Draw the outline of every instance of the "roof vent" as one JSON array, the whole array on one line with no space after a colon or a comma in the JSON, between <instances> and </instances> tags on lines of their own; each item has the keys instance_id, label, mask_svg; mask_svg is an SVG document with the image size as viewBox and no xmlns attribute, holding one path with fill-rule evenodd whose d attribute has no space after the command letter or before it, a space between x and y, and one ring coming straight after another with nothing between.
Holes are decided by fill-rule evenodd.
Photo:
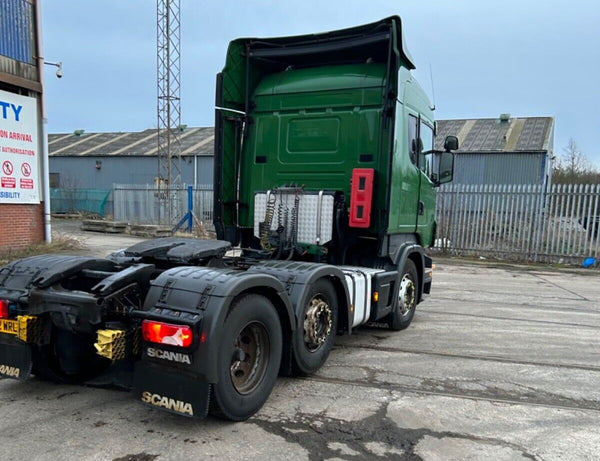
<instances>
[{"instance_id":1,"label":"roof vent","mask_svg":"<svg viewBox=\"0 0 600 461\"><path fill-rule=\"evenodd\" d=\"M79 137L86 131L83 129L78 129L73 132L74 135Z\"/></svg>"},{"instance_id":2,"label":"roof vent","mask_svg":"<svg viewBox=\"0 0 600 461\"><path fill-rule=\"evenodd\" d=\"M508 113L501 113L499 117L500 122L509 122L510 118L510 114Z\"/></svg>"}]
</instances>

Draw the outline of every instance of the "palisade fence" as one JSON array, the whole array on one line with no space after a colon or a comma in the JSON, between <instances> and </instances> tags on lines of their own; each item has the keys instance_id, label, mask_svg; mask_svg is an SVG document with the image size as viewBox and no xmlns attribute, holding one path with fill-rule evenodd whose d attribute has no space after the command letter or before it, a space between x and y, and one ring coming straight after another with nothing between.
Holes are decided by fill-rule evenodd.
<instances>
[{"instance_id":1,"label":"palisade fence","mask_svg":"<svg viewBox=\"0 0 600 461\"><path fill-rule=\"evenodd\" d=\"M159 217L164 222L165 210L160 210L160 194L165 192L164 188L160 190L153 185L132 185L114 184L113 189L113 197L114 219L132 224L159 224ZM212 186L201 185L193 188L193 212L196 218L200 222L208 229L213 229L213 193ZM183 185L182 188L170 189L169 193L177 205L178 215L174 224L188 212L188 193L187 186Z\"/></svg>"},{"instance_id":2,"label":"palisade fence","mask_svg":"<svg viewBox=\"0 0 600 461\"><path fill-rule=\"evenodd\" d=\"M590 257L600 258L600 185L553 185L549 191L537 185L472 185L453 184L440 187L437 196L437 237L433 250L458 255L491 257L519 261L581 263L583 259ZM114 219L135 224L159 224L159 190L153 185L113 185ZM196 217L208 229L213 229L213 192L210 185L193 188L193 210ZM187 187L169 191L179 205L179 218L187 214Z\"/></svg>"},{"instance_id":3,"label":"palisade fence","mask_svg":"<svg viewBox=\"0 0 600 461\"><path fill-rule=\"evenodd\" d=\"M579 263L587 257L600 257L600 185L553 185L548 192L538 185L468 185L457 184L441 187L437 196L437 237L434 249L453 254L484 256L523 261L558 262Z\"/></svg>"}]
</instances>

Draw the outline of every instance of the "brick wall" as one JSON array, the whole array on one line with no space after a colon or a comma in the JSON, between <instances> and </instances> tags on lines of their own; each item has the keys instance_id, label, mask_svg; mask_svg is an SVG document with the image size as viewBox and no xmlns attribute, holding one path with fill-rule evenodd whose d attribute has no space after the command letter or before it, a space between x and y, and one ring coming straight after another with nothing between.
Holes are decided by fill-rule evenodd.
<instances>
[{"instance_id":1,"label":"brick wall","mask_svg":"<svg viewBox=\"0 0 600 461\"><path fill-rule=\"evenodd\" d=\"M0 204L0 253L10 250L15 250L24 248L32 244L42 242L44 238L43 211L44 207L43 202L38 205L18 204Z\"/></svg>"}]
</instances>

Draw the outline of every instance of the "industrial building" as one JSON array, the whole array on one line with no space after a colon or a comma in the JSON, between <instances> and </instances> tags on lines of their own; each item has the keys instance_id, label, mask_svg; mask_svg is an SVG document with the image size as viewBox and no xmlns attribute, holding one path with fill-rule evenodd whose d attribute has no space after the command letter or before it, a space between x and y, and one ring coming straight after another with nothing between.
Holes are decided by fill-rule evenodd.
<instances>
[{"instance_id":1,"label":"industrial building","mask_svg":"<svg viewBox=\"0 0 600 461\"><path fill-rule=\"evenodd\" d=\"M50 169L50 184L52 188L52 212L78 211L96 214L121 216L116 207L123 209L129 196L139 208L141 201L139 189L153 188L158 174L158 156L157 129L134 132L90 133L80 129L71 133L53 134L49 135ZM472 184L541 185L545 187L551 183L554 130L554 120L550 117L525 117L515 118L506 115L493 119L438 120L437 124L436 149L442 149L446 135L457 135L461 147L456 151L454 180L452 184ZM177 137L180 143L181 163L174 159L181 176L180 184L200 189L211 189L213 181L214 128L210 127L192 127L182 126ZM127 194L115 193L124 190L133 193ZM144 201L153 199L146 194Z\"/></svg>"},{"instance_id":2,"label":"industrial building","mask_svg":"<svg viewBox=\"0 0 600 461\"><path fill-rule=\"evenodd\" d=\"M545 189L551 184L554 152L554 119L550 117L512 117L508 114L503 114L497 118L442 120L437 121L436 149L442 149L445 137L453 134L459 138L459 148L456 152L453 184L540 185Z\"/></svg>"},{"instance_id":3,"label":"industrial building","mask_svg":"<svg viewBox=\"0 0 600 461\"><path fill-rule=\"evenodd\" d=\"M82 130L77 130L73 133L59 134L50 134L49 139L50 165L50 180L52 188L73 189L91 189L110 190L116 184L139 185L153 184L158 173L157 140L157 129L150 129L139 132L86 133ZM181 165L177 159L172 160L180 171L182 184L200 186L211 186L213 181L212 175L214 130L212 127L182 127L178 137L180 141Z\"/></svg>"},{"instance_id":4,"label":"industrial building","mask_svg":"<svg viewBox=\"0 0 600 461\"><path fill-rule=\"evenodd\" d=\"M4 253L43 241L45 232L50 237L49 204L47 199L46 227L44 227L44 199L47 189L44 179L44 131L42 121L44 117L43 95L43 54L41 50L41 19L39 5L35 0L0 0L0 222L9 224L10 232L0 232L0 252Z\"/></svg>"},{"instance_id":5,"label":"industrial building","mask_svg":"<svg viewBox=\"0 0 600 461\"><path fill-rule=\"evenodd\" d=\"M554 119L550 117L526 117L512 118L506 115L499 118L438 120L437 124L436 149L442 149L445 136L454 135L459 138L460 148L456 150L454 184L548 184L551 179L554 136ZM114 184L149 185L154 183L158 169L156 128L137 132L88 133L77 129L73 133L49 134L50 170L51 188L72 188L111 189ZM213 127L184 127L179 136L181 147L181 184L211 187L212 181L214 131Z\"/></svg>"}]
</instances>

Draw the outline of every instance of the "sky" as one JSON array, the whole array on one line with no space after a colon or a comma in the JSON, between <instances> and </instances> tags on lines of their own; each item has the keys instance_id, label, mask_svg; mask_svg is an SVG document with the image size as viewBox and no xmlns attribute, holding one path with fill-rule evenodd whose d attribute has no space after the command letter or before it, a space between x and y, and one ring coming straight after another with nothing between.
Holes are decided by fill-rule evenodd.
<instances>
[{"instance_id":1,"label":"sky","mask_svg":"<svg viewBox=\"0 0 600 461\"><path fill-rule=\"evenodd\" d=\"M238 37L272 37L327 31L372 22L391 15L399 15L402 19L405 41L417 67L413 74L432 98L431 67L437 119L498 117L502 112L515 116L551 116L555 118L555 155L560 158L571 137L590 161L600 168L600 2L596 0L463 0L327 0L238 0L181 0L181 99L182 123L191 126L214 126L214 77L223 67L228 42ZM44 54L46 61L63 62L63 78L55 78L55 67L47 66L45 76L49 133L68 133L80 128L88 132L119 131L139 131L157 126L156 51L156 0L45 0L43 4Z\"/></svg>"}]
</instances>

